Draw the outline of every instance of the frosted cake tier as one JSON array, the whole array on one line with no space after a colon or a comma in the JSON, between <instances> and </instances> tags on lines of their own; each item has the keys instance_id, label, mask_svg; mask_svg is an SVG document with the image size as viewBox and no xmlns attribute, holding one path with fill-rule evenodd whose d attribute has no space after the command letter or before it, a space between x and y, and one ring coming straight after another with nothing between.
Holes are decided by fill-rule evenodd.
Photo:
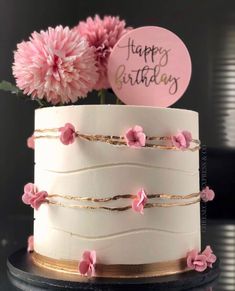
<instances>
[{"instance_id":1,"label":"frosted cake tier","mask_svg":"<svg viewBox=\"0 0 235 291\"><path fill-rule=\"evenodd\" d=\"M79 260L85 250L95 250L97 254L97 260L103 264L145 264L175 260L186 257L188 251L194 249L200 250L200 202L185 206L159 207L144 209L144 214L137 213L130 209L123 211L111 211L103 209L71 208L71 204L93 206L96 202L86 201L71 201L61 198L54 198L61 202L64 206L53 205L44 203L34 213L34 246L36 253L54 259ZM136 193L139 188L144 188L147 193L163 193L181 195L186 195L199 192L199 151L190 151L155 149L147 148L135 149L124 146L117 146L95 141L88 141L77 138L73 144L67 146L61 143L59 138L38 138L35 144L35 183L39 190L44 190L51 194L55 194L97 198L97 199L119 195ZM36 110L35 119L35 129L54 129L63 126L68 122L74 125L77 131L86 134L97 134L122 136L128 128L138 125L142 126L147 136L168 136L173 135L179 130L187 130L191 132L194 139L198 139L198 114L194 111L166 108L156 108L140 106L98 105L80 105L45 108ZM107 202L99 202L99 206L120 207L131 204L131 199L120 199ZM159 201L156 197L152 202ZM166 202L162 198L160 202Z\"/></svg>"}]
</instances>

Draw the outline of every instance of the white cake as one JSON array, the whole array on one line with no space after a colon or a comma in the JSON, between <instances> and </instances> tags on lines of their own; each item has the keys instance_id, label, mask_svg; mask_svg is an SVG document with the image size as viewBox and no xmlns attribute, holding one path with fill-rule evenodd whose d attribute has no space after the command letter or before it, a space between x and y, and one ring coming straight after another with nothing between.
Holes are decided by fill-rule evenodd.
<instances>
[{"instance_id":1,"label":"white cake","mask_svg":"<svg viewBox=\"0 0 235 291\"><path fill-rule=\"evenodd\" d=\"M188 251L194 249L200 250L200 202L179 206L146 208L143 215L128 209L124 211L111 211L104 209L94 209L70 207L71 205L102 206L113 208L131 205L131 199L119 199L106 202L78 201L54 197L54 201L60 202L63 206L44 203L34 213L34 245L35 253L46 258L65 261L79 261L85 250L95 250L97 255L97 263L105 265L137 265L169 262L185 258ZM163 193L173 195L186 195L199 192L199 151L149 148L134 149L126 146L118 146L96 141L87 141L77 137L73 144L67 146L61 143L59 138L50 138L46 137L36 139L35 150L35 183L40 191L44 190L50 194L54 194L95 198L99 199L119 195L136 193L140 188L144 188L147 193ZM79 105L45 108L36 110L35 119L35 130L59 128L68 122L74 125L77 131L86 134L97 134L122 136L127 129L136 125L141 125L148 136L172 136L179 130L187 130L191 132L194 139L198 139L198 113L193 111L178 109L120 105ZM153 198L150 202L170 203L181 202L185 199L171 199Z\"/></svg>"}]
</instances>

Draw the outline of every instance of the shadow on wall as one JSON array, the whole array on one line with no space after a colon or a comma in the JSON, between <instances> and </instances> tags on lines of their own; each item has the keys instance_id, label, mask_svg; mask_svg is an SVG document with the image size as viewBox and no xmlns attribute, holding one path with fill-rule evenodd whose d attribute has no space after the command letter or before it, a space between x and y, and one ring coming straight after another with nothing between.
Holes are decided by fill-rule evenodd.
<instances>
[{"instance_id":1,"label":"shadow on wall","mask_svg":"<svg viewBox=\"0 0 235 291\"><path fill-rule=\"evenodd\" d=\"M206 180L206 184L215 190L215 197L214 201L206 204L206 215L208 218L225 219L235 219L234 204L235 206L235 197L234 193L235 185L235 169L234 165L235 157L235 150L231 149L216 149L208 148L205 152L203 148L201 151L201 166L200 164L201 172L201 181L204 185L204 179Z\"/></svg>"}]
</instances>

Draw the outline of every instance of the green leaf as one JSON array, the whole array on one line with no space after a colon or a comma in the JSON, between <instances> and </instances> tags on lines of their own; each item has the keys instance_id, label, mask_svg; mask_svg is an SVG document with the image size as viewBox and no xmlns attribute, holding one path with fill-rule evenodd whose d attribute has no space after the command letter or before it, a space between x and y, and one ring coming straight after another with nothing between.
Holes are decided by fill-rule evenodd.
<instances>
[{"instance_id":1,"label":"green leaf","mask_svg":"<svg viewBox=\"0 0 235 291\"><path fill-rule=\"evenodd\" d=\"M11 83L7 81L4 81L4 80L0 82L0 90L11 92L12 94L21 95L22 93L20 89Z\"/></svg>"},{"instance_id":2,"label":"green leaf","mask_svg":"<svg viewBox=\"0 0 235 291\"><path fill-rule=\"evenodd\" d=\"M42 99L36 98L32 100L35 101L39 104L39 106L40 108L45 107L53 106L51 104L44 100Z\"/></svg>"}]
</instances>

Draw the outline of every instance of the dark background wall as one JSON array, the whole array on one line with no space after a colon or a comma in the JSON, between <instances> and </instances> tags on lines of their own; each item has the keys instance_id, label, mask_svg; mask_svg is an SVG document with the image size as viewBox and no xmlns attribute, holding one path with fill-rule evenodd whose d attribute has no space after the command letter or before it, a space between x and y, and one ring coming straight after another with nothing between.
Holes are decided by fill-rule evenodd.
<instances>
[{"instance_id":1,"label":"dark background wall","mask_svg":"<svg viewBox=\"0 0 235 291\"><path fill-rule=\"evenodd\" d=\"M13 59L13 52L18 42L28 39L31 32L60 24L72 27L82 20L97 13L102 16L106 14L117 15L126 20L127 24L134 27L149 25L155 25L164 27L176 33L185 43L191 55L193 67L192 79L189 87L184 96L174 107L192 109L198 111L200 115L200 134L202 142L207 146L208 183L217 191L217 202L208 207L208 217L230 217L234 216L234 207L235 197L233 192L235 172L234 166L235 128L235 1L191 0L165 1L155 0L118 1L102 0L39 0L0 0L0 79L13 81L11 66ZM33 181L33 151L26 148L26 139L33 131L34 110L36 106L33 102L24 102L7 93L0 92L0 220L4 221L9 216L13 218L19 215L32 217L32 210L21 203L21 197L23 186L27 181ZM89 98L85 102L93 102Z\"/></svg>"}]
</instances>

